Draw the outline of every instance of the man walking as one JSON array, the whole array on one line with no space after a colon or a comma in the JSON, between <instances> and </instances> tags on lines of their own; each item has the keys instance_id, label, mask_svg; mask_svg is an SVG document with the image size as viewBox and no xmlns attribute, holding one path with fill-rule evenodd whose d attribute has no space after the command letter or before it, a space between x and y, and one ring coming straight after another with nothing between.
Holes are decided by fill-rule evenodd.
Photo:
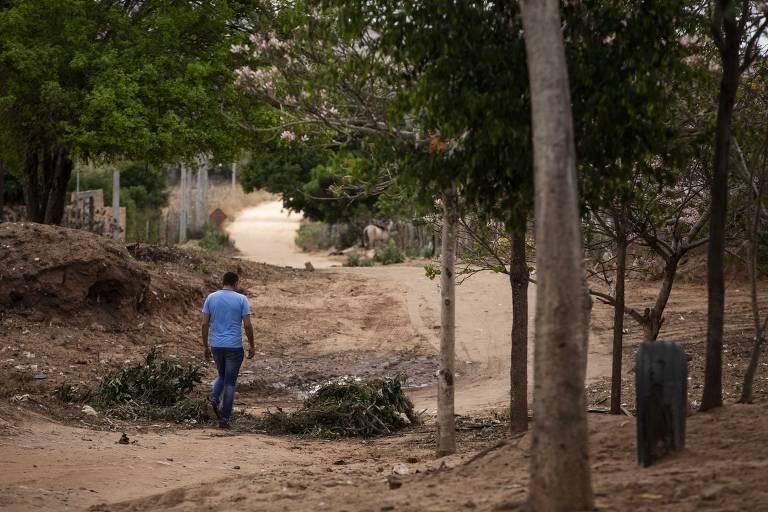
<instances>
[{"instance_id":1,"label":"man walking","mask_svg":"<svg viewBox=\"0 0 768 512\"><path fill-rule=\"evenodd\" d=\"M213 356L217 369L218 375L215 381L207 404L209 416L218 423L219 428L228 428L234 400L237 379L244 356L241 325L244 325L249 344L248 359L254 358L254 336L250 317L251 313L247 298L234 290L240 278L235 272L226 272L223 277L223 288L209 295L203 304L202 337L204 349L204 358L207 362Z\"/></svg>"}]
</instances>

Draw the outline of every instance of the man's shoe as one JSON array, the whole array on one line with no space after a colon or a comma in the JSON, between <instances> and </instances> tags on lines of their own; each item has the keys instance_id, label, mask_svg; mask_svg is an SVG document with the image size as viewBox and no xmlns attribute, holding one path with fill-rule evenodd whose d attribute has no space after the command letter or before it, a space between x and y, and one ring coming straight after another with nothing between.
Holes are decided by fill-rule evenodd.
<instances>
[{"instance_id":1,"label":"man's shoe","mask_svg":"<svg viewBox=\"0 0 768 512\"><path fill-rule=\"evenodd\" d=\"M218 405L214 402L208 399L207 404L207 413L210 419L215 422L219 421Z\"/></svg>"},{"instance_id":2,"label":"man's shoe","mask_svg":"<svg viewBox=\"0 0 768 512\"><path fill-rule=\"evenodd\" d=\"M229 423L227 422L219 422L218 424L218 428L221 429L229 429L231 428Z\"/></svg>"}]
</instances>

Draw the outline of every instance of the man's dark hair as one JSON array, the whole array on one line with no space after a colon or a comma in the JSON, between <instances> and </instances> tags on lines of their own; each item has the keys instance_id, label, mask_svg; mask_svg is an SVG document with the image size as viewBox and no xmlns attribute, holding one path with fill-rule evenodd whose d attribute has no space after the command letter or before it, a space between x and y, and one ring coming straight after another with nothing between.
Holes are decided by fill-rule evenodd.
<instances>
[{"instance_id":1,"label":"man's dark hair","mask_svg":"<svg viewBox=\"0 0 768 512\"><path fill-rule=\"evenodd\" d=\"M224 273L222 281L224 286L234 286L239 281L239 277L236 273L232 272L227 272L225 273Z\"/></svg>"}]
</instances>

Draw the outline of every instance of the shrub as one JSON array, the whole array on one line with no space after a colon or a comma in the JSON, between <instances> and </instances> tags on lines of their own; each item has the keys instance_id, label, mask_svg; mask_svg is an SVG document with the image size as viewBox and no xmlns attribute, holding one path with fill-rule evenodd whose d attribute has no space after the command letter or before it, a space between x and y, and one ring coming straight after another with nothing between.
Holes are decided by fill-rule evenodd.
<instances>
[{"instance_id":1,"label":"shrub","mask_svg":"<svg viewBox=\"0 0 768 512\"><path fill-rule=\"evenodd\" d=\"M295 239L295 245L305 252L312 252L320 250L326 250L336 246L339 238L333 233L328 225L324 223L314 222L301 224L297 232Z\"/></svg>"},{"instance_id":2,"label":"shrub","mask_svg":"<svg viewBox=\"0 0 768 512\"><path fill-rule=\"evenodd\" d=\"M214 226L206 225L204 229L204 234L200 242L200 246L208 250L215 251L220 251L230 249L235 247L228 234L219 228Z\"/></svg>"},{"instance_id":3,"label":"shrub","mask_svg":"<svg viewBox=\"0 0 768 512\"><path fill-rule=\"evenodd\" d=\"M307 435L322 437L349 437L354 436L369 437L390 434L410 424L416 424L421 420L414 410L412 403L403 390L406 379L406 375L399 375L391 379L362 381L345 377L332 380L320 386L304 402L299 410L288 413L279 408L275 413L267 412L264 419L266 429L271 432Z\"/></svg>"},{"instance_id":4,"label":"shrub","mask_svg":"<svg viewBox=\"0 0 768 512\"><path fill-rule=\"evenodd\" d=\"M374 265L374 261L366 257L358 252L350 252L347 256L347 260L343 264L344 267L369 267Z\"/></svg>"},{"instance_id":5,"label":"shrub","mask_svg":"<svg viewBox=\"0 0 768 512\"><path fill-rule=\"evenodd\" d=\"M394 240L390 239L387 243L381 250L377 250L375 254L374 259L384 265L399 263L404 262L404 257L402 253L398 248Z\"/></svg>"}]
</instances>

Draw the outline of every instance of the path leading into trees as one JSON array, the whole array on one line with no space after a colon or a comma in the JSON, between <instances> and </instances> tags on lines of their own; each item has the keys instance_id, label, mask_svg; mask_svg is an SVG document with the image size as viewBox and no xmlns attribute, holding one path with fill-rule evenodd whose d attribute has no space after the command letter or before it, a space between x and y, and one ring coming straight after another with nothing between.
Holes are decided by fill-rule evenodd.
<instances>
[{"instance_id":1,"label":"path leading into trees","mask_svg":"<svg viewBox=\"0 0 768 512\"><path fill-rule=\"evenodd\" d=\"M336 261L316 255L310 257L295 249L295 237L301 221L301 216L283 210L281 201L270 201L251 208L244 209L228 227L227 231L239 250L250 260L267 263L274 265L304 268L304 263L310 260L315 268L327 268L333 265L339 265Z\"/></svg>"},{"instance_id":2,"label":"path leading into trees","mask_svg":"<svg viewBox=\"0 0 768 512\"><path fill-rule=\"evenodd\" d=\"M351 274L380 282L382 294L392 295L392 300L405 305L413 334L428 342L437 353L439 349L439 280L430 281L419 264L380 266L365 268L341 268L338 262L321 255L308 255L297 252L293 242L301 218L281 211L281 202L271 202L242 212L227 229L245 258L276 265L303 267L305 261L311 261L316 268L327 268L341 279ZM509 387L511 316L511 292L507 276L483 272L474 276L457 287L456 356L458 372L456 395L456 413L466 413L505 405L508 400ZM607 312L597 310L593 316L587 377L588 382L610 375L611 334ZM536 289L532 284L529 288L529 324L531 335L529 346L529 393L532 393L533 330L535 310ZM411 393L418 408L436 410L436 388L428 387ZM413 340L403 340L404 349ZM369 335L378 335L374 329Z\"/></svg>"}]
</instances>

